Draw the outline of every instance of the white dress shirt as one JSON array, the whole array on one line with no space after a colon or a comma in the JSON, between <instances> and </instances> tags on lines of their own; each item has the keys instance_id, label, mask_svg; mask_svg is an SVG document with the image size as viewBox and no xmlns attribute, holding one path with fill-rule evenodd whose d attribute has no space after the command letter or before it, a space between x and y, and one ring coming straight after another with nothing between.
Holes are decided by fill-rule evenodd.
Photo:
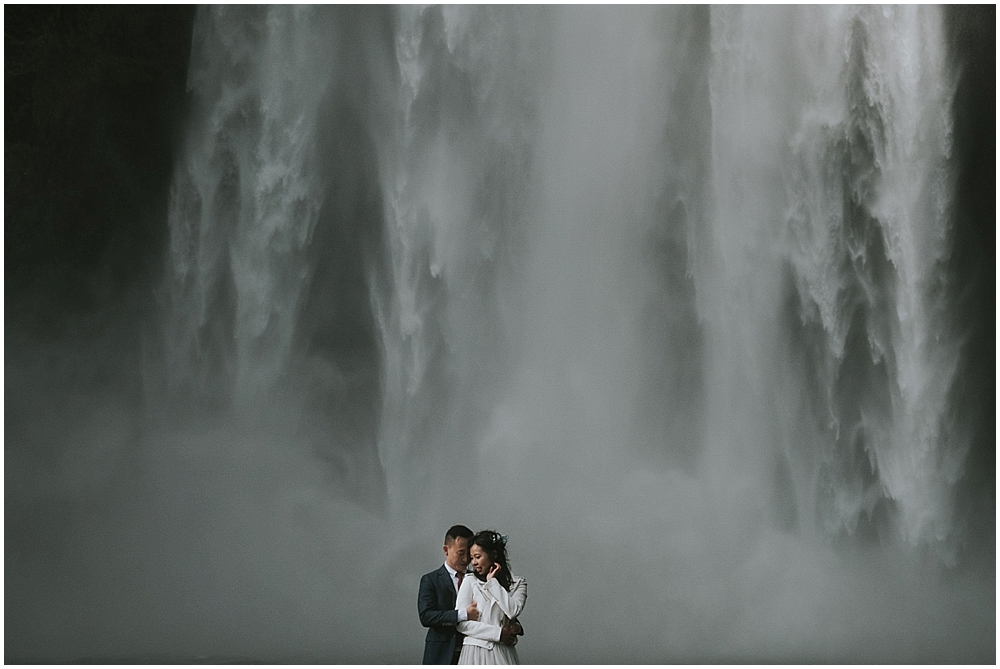
<instances>
[{"instance_id":1,"label":"white dress shirt","mask_svg":"<svg viewBox=\"0 0 1000 669\"><path fill-rule=\"evenodd\" d=\"M458 592L460 586L456 570L446 563L444 565L450 576L456 592ZM460 623L468 620L468 613L466 608L458 608L458 622ZM469 577L467 573L462 577L464 578Z\"/></svg>"}]
</instances>

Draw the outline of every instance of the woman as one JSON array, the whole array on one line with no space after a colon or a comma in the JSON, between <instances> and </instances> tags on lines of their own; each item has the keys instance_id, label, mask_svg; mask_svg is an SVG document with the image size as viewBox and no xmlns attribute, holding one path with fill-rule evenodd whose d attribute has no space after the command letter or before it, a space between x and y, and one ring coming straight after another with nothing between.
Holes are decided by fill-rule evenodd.
<instances>
[{"instance_id":1,"label":"woman","mask_svg":"<svg viewBox=\"0 0 1000 669\"><path fill-rule=\"evenodd\" d=\"M527 594L526 580L510 575L506 545L507 538L489 529L476 534L470 543L469 552L474 573L463 580L457 596L456 609L470 609L474 603L469 620L457 624L457 631L465 636L458 664L520 664L514 645L500 642L502 633L516 642L516 637L509 630L505 631L523 610ZM477 609L478 620L473 619Z\"/></svg>"}]
</instances>

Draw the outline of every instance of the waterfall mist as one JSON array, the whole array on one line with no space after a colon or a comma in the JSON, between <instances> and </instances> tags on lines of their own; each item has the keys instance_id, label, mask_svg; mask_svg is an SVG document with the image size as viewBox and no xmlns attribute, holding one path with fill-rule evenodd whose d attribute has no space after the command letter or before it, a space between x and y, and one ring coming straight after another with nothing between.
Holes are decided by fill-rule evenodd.
<instances>
[{"instance_id":1,"label":"waterfall mist","mask_svg":"<svg viewBox=\"0 0 1000 669\"><path fill-rule=\"evenodd\" d=\"M199 7L191 36L187 115L173 161L158 270L128 298L143 308L95 311L86 343L42 345L9 331L6 382L7 657L415 663L424 643L415 608L418 577L440 565L442 533L455 522L508 533L512 570L530 583L520 658L530 663L803 662L989 662L995 651L995 416L985 399L996 338L991 315L995 205L974 149L983 125L966 111L996 104L971 92L969 80L990 82L978 18L930 7L397 7Z\"/></svg>"}]
</instances>

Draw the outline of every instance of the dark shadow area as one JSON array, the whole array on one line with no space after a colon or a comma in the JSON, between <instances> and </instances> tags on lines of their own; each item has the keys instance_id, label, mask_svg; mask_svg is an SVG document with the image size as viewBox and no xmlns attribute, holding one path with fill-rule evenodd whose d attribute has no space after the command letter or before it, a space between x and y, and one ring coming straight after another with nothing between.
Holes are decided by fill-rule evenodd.
<instances>
[{"instance_id":1,"label":"dark shadow area","mask_svg":"<svg viewBox=\"0 0 1000 669\"><path fill-rule=\"evenodd\" d=\"M6 455L23 448L38 452L27 429L46 411L72 403L74 396L112 395L123 404L133 406L139 401L140 322L152 314L152 297L166 235L167 200L173 156L186 106L185 80L194 10L187 6L118 7L14 5L5 7L5 318Z\"/></svg>"},{"instance_id":2,"label":"dark shadow area","mask_svg":"<svg viewBox=\"0 0 1000 669\"><path fill-rule=\"evenodd\" d=\"M121 6L117 7L12 5L5 7L5 319L28 329L33 337L55 337L65 332L73 318L107 307L139 284L148 286L156 271L165 235L166 204L174 149L184 109L186 72L194 10L191 6Z\"/></svg>"},{"instance_id":3,"label":"dark shadow area","mask_svg":"<svg viewBox=\"0 0 1000 669\"><path fill-rule=\"evenodd\" d=\"M678 72L672 88L667 92L668 108L661 149L671 169L657 204L654 228L649 235L648 248L661 291L647 301L642 324L649 363L638 407L640 421L648 431L646 456L655 467L678 467L693 475L701 451L705 428L704 331L698 317L693 270L696 260L689 257L689 238L707 225L709 213L704 208L711 182L711 108L709 92L710 44L710 13L707 7L686 8L685 30L668 46L670 62L686 63Z\"/></svg>"},{"instance_id":4,"label":"dark shadow area","mask_svg":"<svg viewBox=\"0 0 1000 669\"><path fill-rule=\"evenodd\" d=\"M298 316L296 335L301 378L306 382L306 437L329 467L337 490L367 507L385 512L387 501L385 477L378 455L378 427L382 406L380 336L373 308L372 283L383 285L387 279L383 202L376 148L367 119L378 118L377 111L387 106L379 98L379 77L390 71L384 66L393 49L390 12L373 8L338 8L337 25L340 38L335 80L321 106L318 140L321 168L327 185L322 206L309 246L309 277Z\"/></svg>"},{"instance_id":5,"label":"dark shadow area","mask_svg":"<svg viewBox=\"0 0 1000 669\"><path fill-rule=\"evenodd\" d=\"M953 305L951 327L964 344L950 400L955 437L969 440L970 445L956 510L957 521L967 539L965 550L971 559L988 567L995 575L996 505L996 429L995 425L996 333L995 257L996 241L996 103L996 5L950 6L945 10L949 56L958 80L952 105L954 127L952 161L956 179L952 213L953 231L951 254L946 266L949 281L946 299Z\"/></svg>"}]
</instances>

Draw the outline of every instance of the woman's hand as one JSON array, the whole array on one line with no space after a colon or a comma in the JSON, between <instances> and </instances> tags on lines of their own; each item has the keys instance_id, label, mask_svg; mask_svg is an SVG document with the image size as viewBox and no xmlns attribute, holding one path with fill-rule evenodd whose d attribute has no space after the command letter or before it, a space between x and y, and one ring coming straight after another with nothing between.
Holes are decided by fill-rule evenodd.
<instances>
[{"instance_id":1,"label":"woman's hand","mask_svg":"<svg viewBox=\"0 0 1000 669\"><path fill-rule=\"evenodd\" d=\"M491 567L487 575L486 581L488 581L496 577L496 574L502 569L502 565L495 561Z\"/></svg>"}]
</instances>

